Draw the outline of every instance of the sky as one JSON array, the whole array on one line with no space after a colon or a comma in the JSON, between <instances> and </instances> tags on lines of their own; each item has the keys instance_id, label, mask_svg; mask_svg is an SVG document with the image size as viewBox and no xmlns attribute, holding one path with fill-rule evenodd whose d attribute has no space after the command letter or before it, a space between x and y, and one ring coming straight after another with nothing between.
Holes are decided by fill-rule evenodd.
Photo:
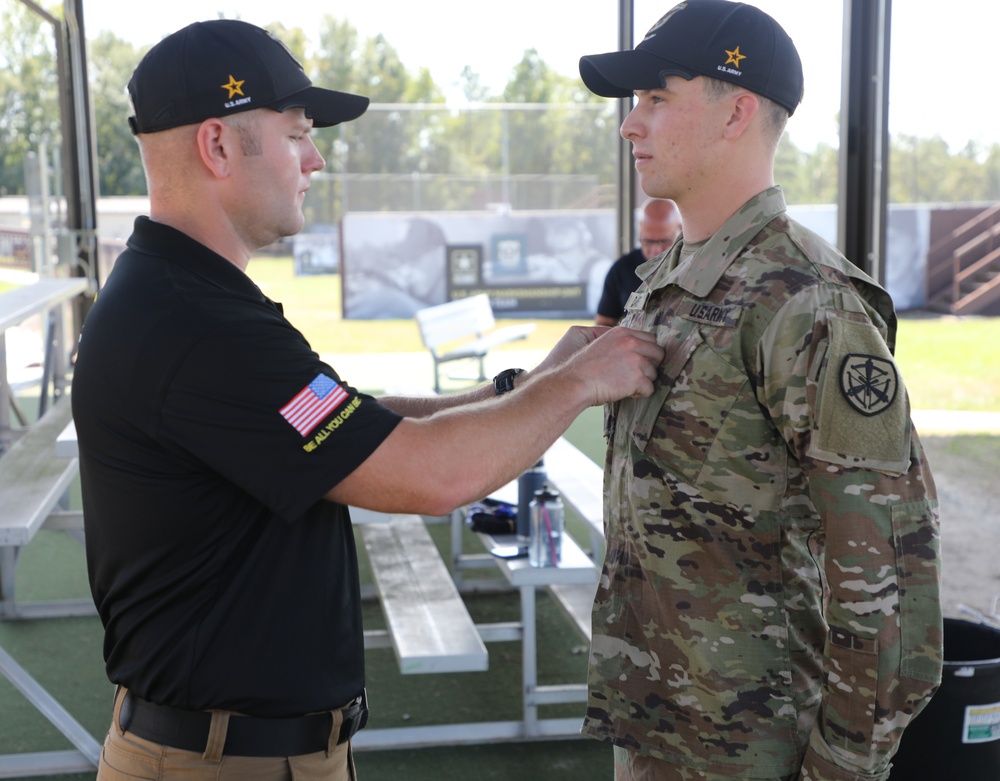
<instances>
[{"instance_id":1,"label":"sky","mask_svg":"<svg viewBox=\"0 0 1000 781\"><path fill-rule=\"evenodd\" d=\"M309 35L325 14L351 23L365 39L381 32L410 70L426 66L446 94L456 94L460 71L469 64L493 92L500 91L525 50L533 47L550 67L563 75L577 77L579 56L617 49L617 0L590 0L573 4L560 0L507 0L500 4L485 4L471 0L395 0L299 2L282 6L271 0L180 0L143 4L125 13L120 0L76 0L83 5L85 31L89 38L106 29L138 46L150 44L191 22L217 17L238 18L263 26L275 22L302 29ZM896 0L892 5L893 32L890 50L890 133L929 137L941 135L955 154L971 140L983 146L1000 142L1000 104L993 95L991 74L997 72L996 39L1000 24L1000 2L987 0ZM803 62L806 96L787 127L794 143L809 152L820 142L838 146L843 14L842 0L751 0L781 23L795 42ZM674 2L670 0L634 0L636 42Z\"/></svg>"}]
</instances>

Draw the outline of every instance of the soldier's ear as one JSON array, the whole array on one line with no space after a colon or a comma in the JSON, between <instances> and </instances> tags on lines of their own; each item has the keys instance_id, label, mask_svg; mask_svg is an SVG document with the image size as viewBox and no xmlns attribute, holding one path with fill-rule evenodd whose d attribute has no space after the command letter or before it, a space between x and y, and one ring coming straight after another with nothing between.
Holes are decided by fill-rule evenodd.
<instances>
[{"instance_id":1,"label":"soldier's ear","mask_svg":"<svg viewBox=\"0 0 1000 781\"><path fill-rule=\"evenodd\" d=\"M724 128L724 136L730 140L735 140L743 135L760 109L760 103L757 96L749 92L738 92L725 102L730 108L730 113Z\"/></svg>"}]
</instances>

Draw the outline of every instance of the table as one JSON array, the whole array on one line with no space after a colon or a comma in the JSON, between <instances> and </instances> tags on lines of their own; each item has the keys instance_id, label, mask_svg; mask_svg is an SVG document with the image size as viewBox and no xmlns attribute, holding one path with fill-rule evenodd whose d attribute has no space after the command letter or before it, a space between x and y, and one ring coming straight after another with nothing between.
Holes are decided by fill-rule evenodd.
<instances>
[{"instance_id":1,"label":"table","mask_svg":"<svg viewBox=\"0 0 1000 781\"><path fill-rule=\"evenodd\" d=\"M527 558L511 559L494 558L508 582L520 591L522 644L523 706L524 737L578 735L582 722L578 719L555 719L539 720L538 705L586 701L586 688L585 684L539 685L537 673L537 647L536 602L538 590L556 585L594 585L595 589L599 570L591 559L567 533L562 534L562 555L559 567L532 567ZM495 537L479 535L488 549L495 545L516 544L516 537Z\"/></svg>"}]
</instances>

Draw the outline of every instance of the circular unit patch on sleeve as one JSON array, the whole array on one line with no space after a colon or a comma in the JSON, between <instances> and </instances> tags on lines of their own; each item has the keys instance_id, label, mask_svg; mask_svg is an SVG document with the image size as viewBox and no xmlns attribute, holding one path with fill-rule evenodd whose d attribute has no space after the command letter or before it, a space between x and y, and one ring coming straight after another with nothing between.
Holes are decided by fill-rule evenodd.
<instances>
[{"instance_id":1,"label":"circular unit patch on sleeve","mask_svg":"<svg viewBox=\"0 0 1000 781\"><path fill-rule=\"evenodd\" d=\"M877 415L890 407L895 399L899 384L896 368L892 361L872 355L852 353L845 356L841 364L840 379L840 388L848 403L861 414L868 416Z\"/></svg>"}]
</instances>

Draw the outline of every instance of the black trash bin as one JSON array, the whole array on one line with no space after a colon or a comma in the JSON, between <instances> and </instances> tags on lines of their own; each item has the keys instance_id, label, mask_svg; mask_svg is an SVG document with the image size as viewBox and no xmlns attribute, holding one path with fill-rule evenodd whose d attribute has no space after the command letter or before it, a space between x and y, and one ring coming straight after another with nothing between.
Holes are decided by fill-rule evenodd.
<instances>
[{"instance_id":1,"label":"black trash bin","mask_svg":"<svg viewBox=\"0 0 1000 781\"><path fill-rule=\"evenodd\" d=\"M905 730L890 776L891 781L998 781L1000 777L1000 629L984 624L947 617L944 621L944 664L942 685L925 709Z\"/></svg>"}]
</instances>

